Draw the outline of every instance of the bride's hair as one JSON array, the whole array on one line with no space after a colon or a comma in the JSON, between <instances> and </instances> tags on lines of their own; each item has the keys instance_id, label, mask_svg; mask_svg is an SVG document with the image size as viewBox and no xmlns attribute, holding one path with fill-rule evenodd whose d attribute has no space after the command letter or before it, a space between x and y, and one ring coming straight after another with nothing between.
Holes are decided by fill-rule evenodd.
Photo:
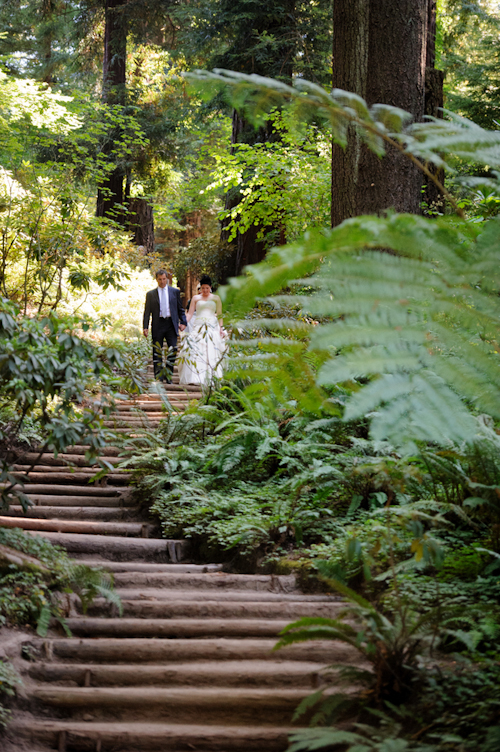
<instances>
[{"instance_id":1,"label":"bride's hair","mask_svg":"<svg viewBox=\"0 0 500 752\"><path fill-rule=\"evenodd\" d=\"M208 285L211 287L212 285L211 278L207 275L205 274L201 276L199 284L200 284L200 286L207 284Z\"/></svg>"}]
</instances>

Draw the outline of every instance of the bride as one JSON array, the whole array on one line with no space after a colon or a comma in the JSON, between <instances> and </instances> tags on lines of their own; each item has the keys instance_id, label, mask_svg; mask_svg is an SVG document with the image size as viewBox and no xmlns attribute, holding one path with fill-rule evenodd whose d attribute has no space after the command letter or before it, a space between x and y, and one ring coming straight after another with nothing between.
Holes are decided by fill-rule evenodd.
<instances>
[{"instance_id":1,"label":"bride","mask_svg":"<svg viewBox=\"0 0 500 752\"><path fill-rule=\"evenodd\" d=\"M222 361L226 347L225 338L223 329L222 306L220 297L211 292L211 278L207 275L203 275L200 280L200 293L193 296L186 319L188 323L186 331L182 333L179 357L179 384L201 384L208 385L215 379L223 377Z\"/></svg>"}]
</instances>

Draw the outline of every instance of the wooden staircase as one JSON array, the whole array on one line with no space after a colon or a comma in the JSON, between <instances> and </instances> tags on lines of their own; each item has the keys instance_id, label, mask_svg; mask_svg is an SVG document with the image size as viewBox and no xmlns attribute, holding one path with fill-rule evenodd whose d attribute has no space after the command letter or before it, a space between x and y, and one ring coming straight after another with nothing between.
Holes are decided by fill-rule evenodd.
<instances>
[{"instance_id":1,"label":"wooden staircase","mask_svg":"<svg viewBox=\"0 0 500 752\"><path fill-rule=\"evenodd\" d=\"M25 662L21 705L8 729L5 745L9 752L79 751L106 752L189 752L284 752L294 712L299 702L321 684L321 667L354 659L351 651L340 643L304 643L273 653L278 631L299 616L334 616L340 605L336 596L302 594L291 576L243 575L223 573L220 566L190 563L188 541L162 539L157 524L142 515L128 483L131 475L117 466L102 483L91 484L95 468L85 464L85 447L75 446L62 456L43 455L24 489L34 504L26 516L15 506L0 521L1 526L18 527L63 546L73 557L91 566L102 566L114 574L115 585L123 603L124 615L120 618L112 606L99 598L84 617L78 610L66 620L73 637L62 636L54 627L46 638L32 637L24 646ZM162 417L162 396L151 392L119 405L119 415L108 422L110 430L133 434L157 425ZM199 395L195 388L182 389L174 383L165 393L177 411ZM108 445L102 455L114 466L119 465L118 449ZM15 467L22 474L30 455Z\"/></svg>"}]
</instances>

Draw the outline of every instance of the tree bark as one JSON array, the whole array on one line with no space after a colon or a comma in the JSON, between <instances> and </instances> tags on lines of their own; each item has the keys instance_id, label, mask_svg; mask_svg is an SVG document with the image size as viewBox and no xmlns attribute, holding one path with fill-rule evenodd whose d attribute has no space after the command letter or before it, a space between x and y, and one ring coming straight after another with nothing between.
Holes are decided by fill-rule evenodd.
<instances>
[{"instance_id":1,"label":"tree bark","mask_svg":"<svg viewBox=\"0 0 500 752\"><path fill-rule=\"evenodd\" d=\"M102 93L103 101L109 104L124 104L125 100L126 65L126 50L127 32L123 12L124 4L123 0L106 0L105 11L104 51L103 68L103 84ZM125 173L123 167L117 166L111 174L106 178L98 189L96 212L96 216L107 217L124 223L123 213L119 207L124 204L124 183ZM111 141L104 150L109 153L113 150Z\"/></svg>"},{"instance_id":2,"label":"tree bark","mask_svg":"<svg viewBox=\"0 0 500 752\"><path fill-rule=\"evenodd\" d=\"M132 198L128 204L128 223L130 230L134 233L133 240L134 244L145 247L147 254L154 253L155 243L154 228L153 207L143 198Z\"/></svg>"},{"instance_id":3,"label":"tree bark","mask_svg":"<svg viewBox=\"0 0 500 752\"><path fill-rule=\"evenodd\" d=\"M226 67L248 73L253 73L264 76L271 76L290 82L292 77L297 44L296 13L296 0L284 0L280 7L272 4L254 4L254 10L248 10L253 4L247 4L247 8L242 9L238 4L228 0L224 5L231 6L234 14L236 33L232 47L223 55L218 63L218 67ZM251 227L243 233L237 233L235 244L234 273L239 274L245 265L260 262L265 256L268 245L266 241L256 239L260 229L266 232L276 231L277 238L284 238L284 228L280 225L276 227ZM240 143L252 144L279 139L279 135L274 131L270 122L257 131L248 122L241 113L233 110L231 148ZM239 191L233 190L226 195L225 208L232 209L242 200ZM255 46L261 35L268 35L270 40L274 40L264 56ZM228 236L223 225L221 232L221 240L226 241ZM243 24L241 18L252 13ZM283 33L286 26L287 33Z\"/></svg>"},{"instance_id":4,"label":"tree bark","mask_svg":"<svg viewBox=\"0 0 500 752\"><path fill-rule=\"evenodd\" d=\"M428 26L426 56L425 87L425 96L424 115L436 118L443 118L444 94L443 90L444 78L444 72L435 68L436 15L436 0L428 0ZM442 212L444 204L443 197L435 184L428 180L423 193L423 199L426 210L430 215ZM444 184L444 170L434 168L433 170L440 182Z\"/></svg>"},{"instance_id":5,"label":"tree bark","mask_svg":"<svg viewBox=\"0 0 500 752\"><path fill-rule=\"evenodd\" d=\"M53 74L54 66L52 51L53 37L53 28L55 9L54 4L52 0L42 0L41 9L40 9L42 21L41 26L40 42L41 50L41 57L43 61L43 79L44 83L50 84L54 82Z\"/></svg>"},{"instance_id":6,"label":"tree bark","mask_svg":"<svg viewBox=\"0 0 500 752\"><path fill-rule=\"evenodd\" d=\"M366 98L369 105L380 103L388 104L404 109L412 114L414 121L422 121L424 112L425 74L428 9L428 0L371 0L369 23L369 59L366 92ZM362 145L359 166L356 214L379 214L390 208L398 212L420 213L422 180L422 172L407 158L389 146L382 160Z\"/></svg>"},{"instance_id":7,"label":"tree bark","mask_svg":"<svg viewBox=\"0 0 500 752\"><path fill-rule=\"evenodd\" d=\"M356 93L365 99L368 63L369 20L370 0L333 0L333 87ZM331 170L331 227L338 225L347 218L356 214L358 173L360 154L360 138L351 127L345 149L332 141Z\"/></svg>"},{"instance_id":8,"label":"tree bark","mask_svg":"<svg viewBox=\"0 0 500 752\"><path fill-rule=\"evenodd\" d=\"M105 11L104 51L103 68L103 100L109 104L123 104L124 100L126 76L126 52L127 30L123 13L124 7L124 0L106 0Z\"/></svg>"},{"instance_id":9,"label":"tree bark","mask_svg":"<svg viewBox=\"0 0 500 752\"><path fill-rule=\"evenodd\" d=\"M355 92L366 99L368 104L383 103L395 106L411 112L415 121L422 121L424 113L426 47L430 0L334 0L334 81L335 87ZM368 213L379 214L389 209L401 212L420 213L422 179L420 171L409 160L390 147L382 160L357 141L356 134L350 132L347 150L343 153L334 145L332 149L332 227L349 217Z\"/></svg>"}]
</instances>

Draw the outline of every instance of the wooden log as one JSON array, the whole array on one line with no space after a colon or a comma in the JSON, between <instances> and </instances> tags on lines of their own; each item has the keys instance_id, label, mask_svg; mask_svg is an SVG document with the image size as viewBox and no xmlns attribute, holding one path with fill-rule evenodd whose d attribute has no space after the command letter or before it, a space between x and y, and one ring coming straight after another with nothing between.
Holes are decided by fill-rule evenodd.
<instances>
[{"instance_id":1,"label":"wooden log","mask_svg":"<svg viewBox=\"0 0 500 752\"><path fill-rule=\"evenodd\" d=\"M249 575L227 574L223 572L215 572L207 574L196 573L188 574L180 573L175 571L169 572L125 572L117 574L115 578L116 587L153 588L162 588L183 590L194 589L207 592L230 592L234 591L275 593L281 596L290 593L297 593L295 575L270 576L266 575Z\"/></svg>"},{"instance_id":2,"label":"wooden log","mask_svg":"<svg viewBox=\"0 0 500 752\"><path fill-rule=\"evenodd\" d=\"M47 483L26 483L23 485L20 484L14 487L30 496L33 494L65 496L78 496L107 497L125 500L132 494L131 490L126 488L109 486L105 487L87 484L83 486L71 485L51 485ZM8 484L0 484L0 488L5 488Z\"/></svg>"},{"instance_id":3,"label":"wooden log","mask_svg":"<svg viewBox=\"0 0 500 752\"><path fill-rule=\"evenodd\" d=\"M97 555L107 559L114 559L122 561L129 561L137 559L148 561L170 562L169 545L172 541L156 538L127 537L106 535L93 535L82 533L55 532L36 530L29 530L26 534L42 536L53 543L62 546L71 554ZM189 549L189 541L174 541L178 559L186 559Z\"/></svg>"},{"instance_id":4,"label":"wooden log","mask_svg":"<svg viewBox=\"0 0 500 752\"><path fill-rule=\"evenodd\" d=\"M177 713L192 715L209 713L213 719L218 716L223 723L229 714L237 716L236 721L245 717L249 720L257 712L269 721L278 713L283 715L283 719L289 722L296 707L310 692L309 688L294 689L277 687L252 689L232 687L205 687L201 688L189 687L175 687L171 688L157 687L88 687L44 687L26 691L35 701L61 708L84 709L97 707L101 710L136 709L169 715L178 722Z\"/></svg>"},{"instance_id":5,"label":"wooden log","mask_svg":"<svg viewBox=\"0 0 500 752\"><path fill-rule=\"evenodd\" d=\"M58 720L54 721L32 720L28 723L24 720L9 723L10 732L22 739L52 745L56 744L61 730L67 731L69 742L72 750L94 752L93 744L99 739L111 749L118 749L163 752L167 750L196 749L205 752L263 752L283 752L287 747L290 728L282 726L260 727L253 723L250 727L208 724L204 725L174 723L142 722L95 722L91 723L74 720Z\"/></svg>"},{"instance_id":6,"label":"wooden log","mask_svg":"<svg viewBox=\"0 0 500 752\"><path fill-rule=\"evenodd\" d=\"M100 566L105 569L114 573L123 572L166 572L189 573L206 573L222 570L222 564L204 564L182 563L135 562L124 562L112 561L104 562L98 559L89 558L85 559L80 558L79 561L87 566L96 567Z\"/></svg>"},{"instance_id":7,"label":"wooden log","mask_svg":"<svg viewBox=\"0 0 500 752\"><path fill-rule=\"evenodd\" d=\"M328 603L301 602L238 601L236 597L232 600L190 601L183 599L173 601L157 600L149 600L143 594L135 600L121 598L125 617L145 619L169 618L174 619L270 619L286 619L290 622L303 617L316 617L335 618L343 604L336 604L337 608ZM103 598L97 598L90 607L88 612L89 616L96 615L112 614L112 607Z\"/></svg>"},{"instance_id":8,"label":"wooden log","mask_svg":"<svg viewBox=\"0 0 500 752\"><path fill-rule=\"evenodd\" d=\"M85 533L97 535L126 536L142 536L143 528L143 524L130 522L101 522L60 520L56 519L48 520L12 517L0 515L0 527L13 528L20 528L26 530L32 530L54 532Z\"/></svg>"},{"instance_id":9,"label":"wooden log","mask_svg":"<svg viewBox=\"0 0 500 752\"><path fill-rule=\"evenodd\" d=\"M80 454L60 454L56 457L50 453L45 453L41 455L35 452L25 452L16 459L24 464L29 464L34 461L38 461L36 466L74 466L86 469L93 472L97 472L100 468L98 464L90 465L84 455ZM116 464L122 461L121 458L113 456L107 456L105 460L111 464Z\"/></svg>"},{"instance_id":10,"label":"wooden log","mask_svg":"<svg viewBox=\"0 0 500 752\"><path fill-rule=\"evenodd\" d=\"M324 666L324 662L282 660L277 652L274 659L264 660L190 661L155 665L119 664L91 664L51 663L43 662L30 664L27 669L30 677L38 681L54 683L70 682L83 686L171 686L229 686L242 687L247 686L312 687L312 679Z\"/></svg>"},{"instance_id":11,"label":"wooden log","mask_svg":"<svg viewBox=\"0 0 500 752\"><path fill-rule=\"evenodd\" d=\"M63 505L59 506L47 506L36 505L32 507L25 513L21 506L14 505L10 505L9 510L9 516L24 519L51 520L55 518L60 521L67 520L78 520L80 523L87 520L95 522L120 522L137 516L137 508L131 507L116 506L110 507L100 505L92 506L83 506L79 505L67 506Z\"/></svg>"},{"instance_id":12,"label":"wooden log","mask_svg":"<svg viewBox=\"0 0 500 752\"><path fill-rule=\"evenodd\" d=\"M271 637L275 638L290 623L289 619L203 619L175 619L109 618L78 617L65 620L73 635L101 637L176 637L181 638L194 637Z\"/></svg>"},{"instance_id":13,"label":"wooden log","mask_svg":"<svg viewBox=\"0 0 500 752\"><path fill-rule=\"evenodd\" d=\"M126 508L136 508L128 505L125 498L110 496L95 496L91 495L87 496L70 496L51 494L38 494L28 493L27 496L34 505L42 508L55 507L61 508L62 507L76 507L113 508L117 509ZM11 505L9 511L12 511L14 507Z\"/></svg>"},{"instance_id":14,"label":"wooden log","mask_svg":"<svg viewBox=\"0 0 500 752\"><path fill-rule=\"evenodd\" d=\"M219 662L245 660L273 661L278 658L282 660L337 662L352 660L357 651L345 643L330 641L314 641L288 646L277 653L272 651L276 643L276 638L249 638L245 640L223 637L216 640L208 640L201 638L180 638L176 640L144 637L102 637L97 640L83 637L79 640L64 638L59 638L51 640L54 657L64 661L120 664L127 663L144 665L162 663L169 665L185 661L208 660ZM45 641L35 637L25 644L41 651Z\"/></svg>"},{"instance_id":15,"label":"wooden log","mask_svg":"<svg viewBox=\"0 0 500 752\"><path fill-rule=\"evenodd\" d=\"M72 472L66 471L61 473L56 467L50 468L45 467L41 470L35 470L29 473L29 482L43 484L43 483L52 484L59 482L66 484L71 484L80 485L88 482L87 491L94 487L89 484L93 482L93 478L97 471L95 468L89 472L84 472L78 471ZM105 479L108 483L125 485L128 481L131 472L124 471L116 472L106 474ZM21 478L26 478L25 472L30 468L22 467L15 467L12 474L16 477ZM128 429L123 430L128 431Z\"/></svg>"}]
</instances>

